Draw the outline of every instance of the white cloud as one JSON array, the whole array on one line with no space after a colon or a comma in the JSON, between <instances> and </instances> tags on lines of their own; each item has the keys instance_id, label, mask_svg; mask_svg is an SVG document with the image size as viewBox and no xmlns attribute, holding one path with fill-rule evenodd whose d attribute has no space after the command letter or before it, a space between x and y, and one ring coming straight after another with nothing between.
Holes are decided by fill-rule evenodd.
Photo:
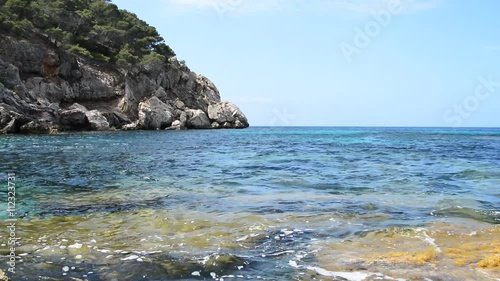
<instances>
[{"instance_id":1,"label":"white cloud","mask_svg":"<svg viewBox=\"0 0 500 281\"><path fill-rule=\"evenodd\" d=\"M394 4L401 5L404 12L414 12L422 10L432 9L437 8L440 4L441 0L364 0L322 0L321 2L326 5L332 10L343 12L347 11L356 14L362 14L360 15L370 14L375 11L383 10L387 9L389 5Z\"/></svg>"},{"instance_id":2,"label":"white cloud","mask_svg":"<svg viewBox=\"0 0 500 281\"><path fill-rule=\"evenodd\" d=\"M216 11L219 15L230 14L241 14L262 11L279 10L297 4L306 4L318 9L341 13L346 13L354 15L367 15L380 10L387 9L390 2L397 2L401 4L404 12L415 12L423 10L438 8L443 0L165 0L170 4L179 8L212 9Z\"/></svg>"},{"instance_id":3,"label":"white cloud","mask_svg":"<svg viewBox=\"0 0 500 281\"><path fill-rule=\"evenodd\" d=\"M274 102L274 100L270 98L264 97L249 97L241 96L231 97L231 101L237 104L255 104L260 105L273 104Z\"/></svg>"}]
</instances>

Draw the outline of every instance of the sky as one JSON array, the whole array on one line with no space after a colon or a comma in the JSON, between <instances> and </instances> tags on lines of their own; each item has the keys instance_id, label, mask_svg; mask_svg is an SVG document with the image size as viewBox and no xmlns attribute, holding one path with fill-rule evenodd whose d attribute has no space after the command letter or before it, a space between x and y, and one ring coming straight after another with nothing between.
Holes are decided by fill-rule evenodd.
<instances>
[{"instance_id":1,"label":"sky","mask_svg":"<svg viewBox=\"0 0 500 281\"><path fill-rule=\"evenodd\" d=\"M118 7L134 13L157 29L176 53L179 60L185 60L190 69L211 79L220 91L222 99L233 102L244 112L252 126L381 126L500 127L500 12L500 1L492 0L222 0L150 0L146 1L112 0Z\"/></svg>"}]
</instances>

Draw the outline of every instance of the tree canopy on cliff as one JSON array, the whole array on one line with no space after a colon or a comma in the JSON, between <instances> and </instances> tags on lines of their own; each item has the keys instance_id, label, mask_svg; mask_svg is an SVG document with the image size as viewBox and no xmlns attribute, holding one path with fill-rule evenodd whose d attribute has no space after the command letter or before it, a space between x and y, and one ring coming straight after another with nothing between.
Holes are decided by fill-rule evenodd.
<instances>
[{"instance_id":1,"label":"tree canopy on cliff","mask_svg":"<svg viewBox=\"0 0 500 281\"><path fill-rule=\"evenodd\" d=\"M139 19L136 15L125 10L120 9L109 0L0 0L0 32L28 36L34 32L42 35L58 47L63 47L69 51L103 61L124 64L134 63L154 59L164 59L176 55L173 51L165 42L154 27Z\"/></svg>"}]
</instances>

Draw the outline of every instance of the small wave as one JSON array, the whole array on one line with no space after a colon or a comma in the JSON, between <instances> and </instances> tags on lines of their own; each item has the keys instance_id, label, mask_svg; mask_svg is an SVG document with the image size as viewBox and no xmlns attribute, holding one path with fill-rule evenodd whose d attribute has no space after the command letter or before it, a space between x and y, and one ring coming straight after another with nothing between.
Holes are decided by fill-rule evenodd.
<instances>
[{"instance_id":1,"label":"small wave","mask_svg":"<svg viewBox=\"0 0 500 281\"><path fill-rule=\"evenodd\" d=\"M438 210L431 212L431 215L436 216L450 216L455 217L468 218L484 222L495 224L500 224L500 210L484 210L476 209L461 207L452 207L454 208L449 208Z\"/></svg>"},{"instance_id":2,"label":"small wave","mask_svg":"<svg viewBox=\"0 0 500 281\"><path fill-rule=\"evenodd\" d=\"M396 279L385 275L381 273L365 272L355 271L351 272L331 271L324 269L320 267L312 266L301 266L296 263L298 262L294 260L290 260L289 265L293 267L298 269L302 268L307 270L312 271L318 274L326 277L341 278L345 279L349 281L363 281L368 279L366 278L374 278L374 280L390 280L405 281L408 279L402 279L400 278Z\"/></svg>"}]
</instances>

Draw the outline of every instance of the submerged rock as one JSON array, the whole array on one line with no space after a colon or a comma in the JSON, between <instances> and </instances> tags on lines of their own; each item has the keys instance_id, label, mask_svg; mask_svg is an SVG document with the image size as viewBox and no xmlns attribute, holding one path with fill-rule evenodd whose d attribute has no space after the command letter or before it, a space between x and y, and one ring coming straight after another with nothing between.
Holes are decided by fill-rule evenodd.
<instances>
[{"instance_id":1,"label":"submerged rock","mask_svg":"<svg viewBox=\"0 0 500 281\"><path fill-rule=\"evenodd\" d=\"M221 274L232 271L235 271L244 266L248 264L243 259L238 257L234 255L226 254L221 255L213 255L209 257L205 264L204 269L207 272L214 272L218 274Z\"/></svg>"},{"instance_id":2,"label":"submerged rock","mask_svg":"<svg viewBox=\"0 0 500 281\"><path fill-rule=\"evenodd\" d=\"M1 129L0 128L0 133L6 134L13 133L18 133L20 132L20 128L31 121L30 119L24 116L17 114L12 114L11 120Z\"/></svg>"},{"instance_id":3,"label":"submerged rock","mask_svg":"<svg viewBox=\"0 0 500 281\"><path fill-rule=\"evenodd\" d=\"M458 207L456 208L449 208L432 212L432 215L439 216L449 216L467 218L474 219L479 221L486 222L494 224L500 224L500 212L492 210L480 210L469 208Z\"/></svg>"},{"instance_id":4,"label":"submerged rock","mask_svg":"<svg viewBox=\"0 0 500 281\"><path fill-rule=\"evenodd\" d=\"M0 281L9 281L9 279L1 269L0 272Z\"/></svg>"}]
</instances>

